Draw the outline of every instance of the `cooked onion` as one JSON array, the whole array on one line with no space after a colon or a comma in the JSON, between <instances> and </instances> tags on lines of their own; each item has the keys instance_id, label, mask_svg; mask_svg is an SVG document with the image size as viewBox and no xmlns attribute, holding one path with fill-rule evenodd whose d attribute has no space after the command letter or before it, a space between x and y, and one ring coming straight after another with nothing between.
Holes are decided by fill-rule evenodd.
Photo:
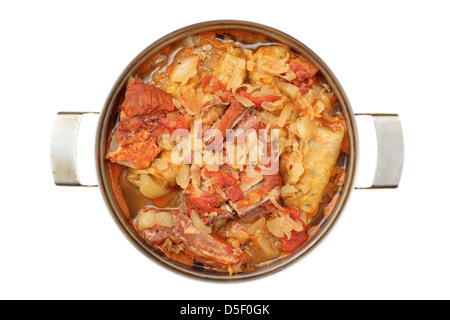
<instances>
[{"instance_id":1,"label":"cooked onion","mask_svg":"<svg viewBox=\"0 0 450 320\"><path fill-rule=\"evenodd\" d=\"M265 228L266 221L265 218L262 218L250 226L247 230L247 234L254 236L260 231L264 230Z\"/></svg>"},{"instance_id":2,"label":"cooked onion","mask_svg":"<svg viewBox=\"0 0 450 320\"><path fill-rule=\"evenodd\" d=\"M172 215L169 212L161 211L157 213L157 224L163 227L165 227L170 228L174 226Z\"/></svg>"},{"instance_id":3,"label":"cooked onion","mask_svg":"<svg viewBox=\"0 0 450 320\"><path fill-rule=\"evenodd\" d=\"M285 214L284 216L285 222L289 224L292 229L293 230L299 232L303 231L304 229L302 224L293 220L289 215Z\"/></svg>"},{"instance_id":4,"label":"cooked onion","mask_svg":"<svg viewBox=\"0 0 450 320\"><path fill-rule=\"evenodd\" d=\"M163 188L159 185L147 174L141 174L140 177L141 183L140 192L145 196L150 199L159 198L169 194L170 192L170 188Z\"/></svg>"},{"instance_id":5,"label":"cooked onion","mask_svg":"<svg viewBox=\"0 0 450 320\"><path fill-rule=\"evenodd\" d=\"M272 95L278 95L279 92L274 89L276 88L268 85L263 85L260 90L253 93L254 96L256 97L260 97Z\"/></svg>"},{"instance_id":6,"label":"cooked onion","mask_svg":"<svg viewBox=\"0 0 450 320\"><path fill-rule=\"evenodd\" d=\"M218 163L205 163L204 166L208 171L213 172L218 172L220 167Z\"/></svg>"},{"instance_id":7,"label":"cooked onion","mask_svg":"<svg viewBox=\"0 0 450 320\"><path fill-rule=\"evenodd\" d=\"M283 238L285 235L281 227L280 223L279 218L272 218L267 221L267 227L270 232L274 235L279 238Z\"/></svg>"},{"instance_id":8,"label":"cooked onion","mask_svg":"<svg viewBox=\"0 0 450 320\"><path fill-rule=\"evenodd\" d=\"M175 141L172 141L171 138L170 134L166 133L164 133L159 136L158 137L158 145L164 149L165 150L167 150L172 151L176 144Z\"/></svg>"},{"instance_id":9,"label":"cooked onion","mask_svg":"<svg viewBox=\"0 0 450 320\"><path fill-rule=\"evenodd\" d=\"M167 160L159 158L158 158L154 160L151 165L157 170L160 171L164 171L168 169L169 169L169 162Z\"/></svg>"},{"instance_id":10,"label":"cooked onion","mask_svg":"<svg viewBox=\"0 0 450 320\"><path fill-rule=\"evenodd\" d=\"M190 217L194 225L200 232L208 234L212 232L212 230L211 228L206 226L203 220L199 217L198 213L194 210L192 210L190 214Z\"/></svg>"},{"instance_id":11,"label":"cooked onion","mask_svg":"<svg viewBox=\"0 0 450 320\"><path fill-rule=\"evenodd\" d=\"M239 240L241 244L245 244L249 239L249 237L248 233L241 229L244 227L238 222L237 221L233 221L228 223L227 223L225 227L226 236L230 238L230 237L235 238Z\"/></svg>"},{"instance_id":12,"label":"cooked onion","mask_svg":"<svg viewBox=\"0 0 450 320\"><path fill-rule=\"evenodd\" d=\"M189 184L190 180L190 166L186 164L183 164L176 178L177 185L178 184L182 189L186 189Z\"/></svg>"},{"instance_id":13,"label":"cooked onion","mask_svg":"<svg viewBox=\"0 0 450 320\"><path fill-rule=\"evenodd\" d=\"M139 215L138 220L138 225L139 231L143 231L144 230L152 227L156 225L157 219L157 218L154 211L147 211Z\"/></svg>"},{"instance_id":14,"label":"cooked onion","mask_svg":"<svg viewBox=\"0 0 450 320\"><path fill-rule=\"evenodd\" d=\"M183 107L179 101L177 99L173 98L172 100L173 100L174 105L178 110L182 112L184 111Z\"/></svg>"},{"instance_id":15,"label":"cooked onion","mask_svg":"<svg viewBox=\"0 0 450 320\"><path fill-rule=\"evenodd\" d=\"M140 179L140 175L138 174L134 174L133 172L129 171L127 174L127 180L135 186L139 188L142 184L142 183Z\"/></svg>"},{"instance_id":16,"label":"cooked onion","mask_svg":"<svg viewBox=\"0 0 450 320\"><path fill-rule=\"evenodd\" d=\"M151 228L156 225L160 225L161 227L165 227L170 228L174 226L172 216L170 213L162 211L161 212L157 212L152 210L148 210L140 214L138 218L138 227L139 231L143 231L143 230Z\"/></svg>"},{"instance_id":17,"label":"cooked onion","mask_svg":"<svg viewBox=\"0 0 450 320\"><path fill-rule=\"evenodd\" d=\"M255 239L257 244L264 252L268 259L274 259L278 257L279 257L280 253L281 253L280 246L277 247L277 241L279 245L279 243L278 239L274 239L273 237L265 236L260 236Z\"/></svg>"}]
</instances>

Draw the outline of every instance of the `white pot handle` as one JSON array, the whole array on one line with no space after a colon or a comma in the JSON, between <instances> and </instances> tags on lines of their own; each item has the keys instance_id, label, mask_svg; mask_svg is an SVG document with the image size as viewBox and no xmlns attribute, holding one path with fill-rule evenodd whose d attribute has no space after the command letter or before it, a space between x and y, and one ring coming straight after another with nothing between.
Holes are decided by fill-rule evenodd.
<instances>
[{"instance_id":1,"label":"white pot handle","mask_svg":"<svg viewBox=\"0 0 450 320\"><path fill-rule=\"evenodd\" d=\"M356 116L372 116L375 125L377 141L377 162L375 176L371 187L357 188L355 189L390 189L398 187L401 179L404 161L404 144L402 128L400 118L397 114L356 114Z\"/></svg>"},{"instance_id":2,"label":"white pot handle","mask_svg":"<svg viewBox=\"0 0 450 320\"><path fill-rule=\"evenodd\" d=\"M85 185L80 182L77 165L77 142L79 126L83 115L88 114L100 114L96 112L60 112L57 115L53 132L51 152L51 159L54 182L58 186L89 187L98 187L95 185Z\"/></svg>"}]
</instances>

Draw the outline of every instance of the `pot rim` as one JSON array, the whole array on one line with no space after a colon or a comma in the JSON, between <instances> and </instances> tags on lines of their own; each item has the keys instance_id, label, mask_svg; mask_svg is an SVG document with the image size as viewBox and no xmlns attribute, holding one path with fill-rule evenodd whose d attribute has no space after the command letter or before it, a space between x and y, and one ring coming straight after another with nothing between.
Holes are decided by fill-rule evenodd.
<instances>
[{"instance_id":1,"label":"pot rim","mask_svg":"<svg viewBox=\"0 0 450 320\"><path fill-rule=\"evenodd\" d=\"M99 187L106 204L113 218L121 230L135 247L161 265L177 272L197 279L210 280L220 280L231 281L257 279L284 269L309 253L331 230L345 208L355 184L358 159L358 138L355 117L347 97L340 83L330 69L320 57L300 41L283 32L268 26L252 22L239 20L214 20L190 25L170 33L154 42L141 52L136 58L132 60L119 77L109 93L99 119L96 140L96 162ZM347 122L350 148L347 166L348 175L339 200L332 214L315 236L296 252L288 257L263 268L259 268L254 271L232 275L194 271L185 267L161 255L147 245L143 239L130 227L129 220L124 218L112 192L106 168L106 156L110 125L117 99L127 84L129 77L135 74L139 68L147 59L160 51L169 44L176 42L188 36L203 32L220 30L238 30L265 35L277 42L283 43L315 64L335 93Z\"/></svg>"}]
</instances>

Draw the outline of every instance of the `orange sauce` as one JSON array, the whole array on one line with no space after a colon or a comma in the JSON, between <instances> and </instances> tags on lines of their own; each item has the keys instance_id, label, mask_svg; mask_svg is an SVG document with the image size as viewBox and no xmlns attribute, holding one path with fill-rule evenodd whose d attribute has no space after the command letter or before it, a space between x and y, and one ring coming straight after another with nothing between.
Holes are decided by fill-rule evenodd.
<instances>
[{"instance_id":1,"label":"orange sauce","mask_svg":"<svg viewBox=\"0 0 450 320\"><path fill-rule=\"evenodd\" d=\"M130 219L130 211L123 195L122 190L119 185L119 178L123 169L123 166L116 164L108 162L107 165L108 174L112 191L115 198L120 208L125 219Z\"/></svg>"}]
</instances>

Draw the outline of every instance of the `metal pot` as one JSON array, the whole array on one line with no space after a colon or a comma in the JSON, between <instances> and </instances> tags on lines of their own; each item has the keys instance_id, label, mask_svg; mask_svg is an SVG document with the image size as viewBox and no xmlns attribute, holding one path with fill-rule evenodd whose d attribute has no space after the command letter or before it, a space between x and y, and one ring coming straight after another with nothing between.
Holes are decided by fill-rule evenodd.
<instances>
[{"instance_id":1,"label":"metal pot","mask_svg":"<svg viewBox=\"0 0 450 320\"><path fill-rule=\"evenodd\" d=\"M108 209L122 231L134 245L149 257L163 265L181 273L199 278L215 280L236 280L260 277L282 269L298 260L314 248L331 229L343 211L354 188L358 159L358 133L354 114L342 87L330 69L316 54L303 44L289 35L275 29L262 25L250 22L238 21L212 21L189 26L174 32L153 43L137 56L125 69L113 87L106 101L99 119L96 140L96 160L99 186ZM315 64L335 93L348 125L350 151L346 168L348 175L338 203L333 213L327 220L322 222L320 231L296 253L267 267L251 272L229 276L228 275L202 272L189 269L163 257L148 246L123 215L113 194L106 169L106 159L107 145L118 102L126 87L129 77L135 74L143 64L152 56L167 46L182 39L203 32L218 30L240 30L264 35L275 42L283 43ZM376 175L372 187L368 188L397 188L400 180L403 164L403 138L401 126L398 115L392 114L365 114L373 117L376 129L378 146ZM77 112L73 113L62 112L57 115L52 144L52 165L55 184L59 186L70 186L87 187L80 183L76 163L76 143L79 124L84 113Z\"/></svg>"}]
</instances>

